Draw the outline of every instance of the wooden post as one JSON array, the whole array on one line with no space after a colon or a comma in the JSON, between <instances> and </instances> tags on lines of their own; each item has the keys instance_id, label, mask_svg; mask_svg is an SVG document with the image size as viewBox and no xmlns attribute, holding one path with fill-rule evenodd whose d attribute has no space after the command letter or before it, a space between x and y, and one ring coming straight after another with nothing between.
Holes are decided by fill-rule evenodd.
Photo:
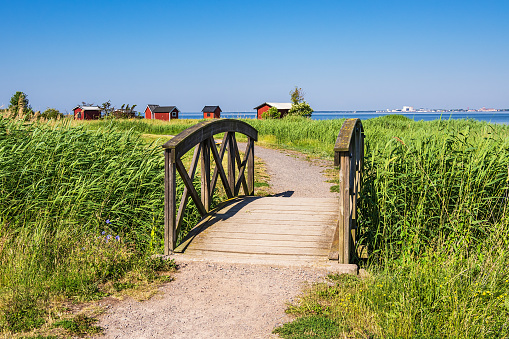
<instances>
[{"instance_id":1,"label":"wooden post","mask_svg":"<svg viewBox=\"0 0 509 339\"><path fill-rule=\"evenodd\" d=\"M350 216L351 218L350 208L350 152L341 152L340 159L341 163L340 176L340 206L339 225L340 233L339 262L347 264L350 262Z\"/></svg>"},{"instance_id":2,"label":"wooden post","mask_svg":"<svg viewBox=\"0 0 509 339\"><path fill-rule=\"evenodd\" d=\"M339 177L340 184L339 197L339 206L338 227L334 236L329 255L330 260L339 257L339 263L349 263L351 258L352 252L356 245L357 213L357 200L360 189L361 181L361 172L364 153L364 144L362 126L360 119L347 119L342 126L334 147L335 155L334 160L335 166L340 166ZM339 252L339 256L335 254L336 248Z\"/></svg>"},{"instance_id":3,"label":"wooden post","mask_svg":"<svg viewBox=\"0 0 509 339\"><path fill-rule=\"evenodd\" d=\"M164 202L164 254L168 255L173 252L176 242L176 178L175 155L171 149L165 149L165 174L164 185L165 185Z\"/></svg>"},{"instance_id":4,"label":"wooden post","mask_svg":"<svg viewBox=\"0 0 509 339\"><path fill-rule=\"evenodd\" d=\"M201 142L201 150L202 148L201 157L201 200L204 207L207 212L209 212L210 206L210 198L211 194L210 189L210 147L215 147L215 145L210 145L209 141L208 139Z\"/></svg>"},{"instance_id":5,"label":"wooden post","mask_svg":"<svg viewBox=\"0 0 509 339\"><path fill-rule=\"evenodd\" d=\"M350 204L349 227L348 237L349 239L349 259L351 256L355 245L356 229L356 209L357 193L356 176L357 154L356 144L357 146L355 131L353 137L353 141L350 146L350 168L349 172L350 178Z\"/></svg>"},{"instance_id":6,"label":"wooden post","mask_svg":"<svg viewBox=\"0 0 509 339\"><path fill-rule=\"evenodd\" d=\"M235 195L235 178L236 180L235 172L236 158L234 152L235 152L235 148L233 144L234 142L234 137L233 139L234 132L228 132L228 137L229 139L227 147L228 156L227 160L228 176L228 181L230 188L231 192Z\"/></svg>"},{"instance_id":7,"label":"wooden post","mask_svg":"<svg viewBox=\"0 0 509 339\"><path fill-rule=\"evenodd\" d=\"M248 195L254 195L254 140L248 136L249 153L247 165L247 175Z\"/></svg>"}]
</instances>

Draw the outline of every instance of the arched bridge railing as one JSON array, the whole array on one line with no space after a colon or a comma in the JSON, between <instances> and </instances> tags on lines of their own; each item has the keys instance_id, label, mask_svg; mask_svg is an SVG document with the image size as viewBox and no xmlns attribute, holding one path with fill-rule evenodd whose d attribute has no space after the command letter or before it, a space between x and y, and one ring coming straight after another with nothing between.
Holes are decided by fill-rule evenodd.
<instances>
[{"instance_id":1,"label":"arched bridge railing","mask_svg":"<svg viewBox=\"0 0 509 339\"><path fill-rule=\"evenodd\" d=\"M164 241L165 245L164 253L167 255L174 251L189 196L193 200L202 216L209 212L214 190L219 176L228 198L232 198L238 195L242 186L245 195L254 195L254 142L258 137L257 130L244 122L232 119L220 119L201 122L187 129L171 139L162 146L165 150L165 195L164 199L165 235ZM242 162L236 140L235 133L241 133L247 136L248 141ZM176 207L176 175L177 171L185 184L178 211ZM201 197L193 186L193 181L198 163L200 161L201 183ZM194 147L194 153L190 168L188 172L182 162L181 158ZM219 151L217 150L214 135L225 133ZM226 172L222 164L225 152L227 152L227 167ZM211 154L215 164L215 168L211 178Z\"/></svg>"},{"instance_id":2,"label":"arched bridge railing","mask_svg":"<svg viewBox=\"0 0 509 339\"><path fill-rule=\"evenodd\" d=\"M339 210L338 225L331 248L329 259L339 260L340 263L350 263L351 256L355 247L357 223L357 198L360 190L362 169L364 153L364 133L362 124L360 119L347 119L343 124L335 144L334 149L335 154L334 161L335 165L340 167L339 176L340 185L339 194Z\"/></svg>"}]
</instances>

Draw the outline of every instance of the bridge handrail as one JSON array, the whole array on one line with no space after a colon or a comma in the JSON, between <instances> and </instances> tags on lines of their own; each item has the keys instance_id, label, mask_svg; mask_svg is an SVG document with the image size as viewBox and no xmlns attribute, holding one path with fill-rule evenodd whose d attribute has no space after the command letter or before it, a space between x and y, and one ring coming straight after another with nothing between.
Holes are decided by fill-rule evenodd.
<instances>
[{"instance_id":1,"label":"bridge handrail","mask_svg":"<svg viewBox=\"0 0 509 339\"><path fill-rule=\"evenodd\" d=\"M355 246L357 223L357 200L360 189L362 169L364 154L364 130L360 119L347 119L342 126L336 141L334 148L335 155L334 160L335 165L340 167L339 174L340 187L339 192L339 210L338 225L330 251L329 258L339 260L340 263L349 263Z\"/></svg>"},{"instance_id":2,"label":"bridge handrail","mask_svg":"<svg viewBox=\"0 0 509 339\"><path fill-rule=\"evenodd\" d=\"M242 133L257 142L258 134L257 130L245 122L233 119L213 119L215 120L202 121L183 131L162 145L163 148L168 149L174 149L176 156L181 156L188 152L192 148L199 143L214 136L214 135L226 132L233 132Z\"/></svg>"},{"instance_id":3,"label":"bridge handrail","mask_svg":"<svg viewBox=\"0 0 509 339\"><path fill-rule=\"evenodd\" d=\"M245 195L254 195L254 142L258 137L257 130L245 122L233 119L216 119L208 121L203 121L185 130L162 145L165 152L165 206L164 210L165 222L164 254L167 255L174 251L188 199L191 197L202 217L209 212L215 186L219 177L228 198L232 198L240 193L241 186ZM246 135L248 139L243 161L241 161L235 134L240 133ZM176 207L176 175L177 171L184 182L184 189L178 211ZM181 157L195 147L193 158L188 172L181 161ZM201 182L200 195L193 186L193 181L199 161L200 162ZM225 133L219 151L217 150L214 135ZM224 170L222 163L225 152L227 152L227 171ZM211 154L216 166L211 179L211 175ZM238 169L238 177L234 174Z\"/></svg>"}]
</instances>

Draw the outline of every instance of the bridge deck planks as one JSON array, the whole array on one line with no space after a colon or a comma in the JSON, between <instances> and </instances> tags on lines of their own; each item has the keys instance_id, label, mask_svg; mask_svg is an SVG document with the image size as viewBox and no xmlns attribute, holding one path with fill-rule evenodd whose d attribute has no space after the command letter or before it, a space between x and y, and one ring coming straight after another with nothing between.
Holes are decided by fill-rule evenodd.
<instances>
[{"instance_id":1,"label":"bridge deck planks","mask_svg":"<svg viewBox=\"0 0 509 339\"><path fill-rule=\"evenodd\" d=\"M196 226L176 251L189 256L230 256L249 257L253 256L266 259L269 263L272 258L292 258L296 260L309 260L313 259L326 260L338 220L338 199L327 198L241 197L230 200L217 209Z\"/></svg>"}]
</instances>

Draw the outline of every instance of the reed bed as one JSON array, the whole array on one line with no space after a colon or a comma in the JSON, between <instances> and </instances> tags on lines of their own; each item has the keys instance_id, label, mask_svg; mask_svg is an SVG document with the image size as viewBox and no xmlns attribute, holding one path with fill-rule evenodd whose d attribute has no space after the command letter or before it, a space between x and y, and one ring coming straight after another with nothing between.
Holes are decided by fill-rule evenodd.
<instances>
[{"instance_id":1,"label":"reed bed","mask_svg":"<svg viewBox=\"0 0 509 339\"><path fill-rule=\"evenodd\" d=\"M330 284L316 286L288 311L299 316L297 320L277 330L285 338L306 337L302 324L327 334L322 337L331 337L332 329L336 331L332 337L427 338L504 338L509 336L509 224L507 212L509 173L509 148L508 127L469 120L417 122L400 116L388 116L363 122L366 134L366 152L361 195L359 201L359 244L368 246L370 256L368 260L357 259L358 264L369 272L369 277L362 279L332 276ZM283 119L280 123L279 136L272 139L286 145L294 130L305 130L302 126L286 127ZM338 130L328 136L323 130L319 139L323 144L309 151L313 153L324 152L333 145L332 135L337 135ZM308 152L312 142L299 148Z\"/></svg>"},{"instance_id":2,"label":"reed bed","mask_svg":"<svg viewBox=\"0 0 509 339\"><path fill-rule=\"evenodd\" d=\"M166 270L172 266L150 256L154 253L161 253L163 245L163 181L164 169L162 150L158 145L147 146L135 131L120 131L110 124L103 124L93 131L66 121L47 123L18 121L0 118L0 225L0 330L7 336L45 326L66 313L60 307L65 300L81 301L99 298L121 290L169 278L157 272L162 269ZM196 208L190 203L184 224L192 226L199 218ZM183 184L178 182L178 192L183 192Z\"/></svg>"}]
</instances>

